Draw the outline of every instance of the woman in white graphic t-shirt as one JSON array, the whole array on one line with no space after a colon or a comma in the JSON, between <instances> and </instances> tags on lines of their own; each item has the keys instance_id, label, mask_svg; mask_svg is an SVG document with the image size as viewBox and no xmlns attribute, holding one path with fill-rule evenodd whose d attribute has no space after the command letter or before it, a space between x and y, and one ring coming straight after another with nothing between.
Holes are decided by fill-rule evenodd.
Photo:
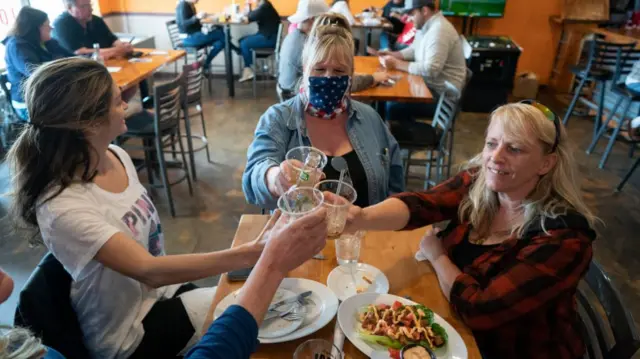
<instances>
[{"instance_id":1,"label":"woman in white graphic t-shirt","mask_svg":"<svg viewBox=\"0 0 640 359\"><path fill-rule=\"evenodd\" d=\"M14 194L12 213L21 224L39 230L46 246L72 276L70 299L82 329L85 343L94 358L149 358L172 357L182 353L196 342L216 288L200 288L184 283L234 270L254 266L265 246L262 240L224 251L181 255L164 255L164 236L157 210L138 179L134 165L126 152L110 143L127 130L124 115L127 106L106 68L95 61L78 58L70 58L44 64L36 70L26 83L25 96L31 121L7 155L15 175L13 180Z\"/></svg>"}]
</instances>

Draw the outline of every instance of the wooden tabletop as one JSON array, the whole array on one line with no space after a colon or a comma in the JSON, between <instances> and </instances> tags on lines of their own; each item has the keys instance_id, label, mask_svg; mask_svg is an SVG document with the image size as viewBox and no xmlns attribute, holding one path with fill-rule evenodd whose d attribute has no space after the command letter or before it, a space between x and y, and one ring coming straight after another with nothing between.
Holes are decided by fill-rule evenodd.
<instances>
[{"instance_id":1,"label":"wooden tabletop","mask_svg":"<svg viewBox=\"0 0 640 359\"><path fill-rule=\"evenodd\" d=\"M385 86L381 85L358 92L352 93L352 98L358 100L381 101L415 102L428 103L434 102L433 96L422 77L395 70L387 70L389 74L400 77L393 86ZM380 64L378 57L374 56L355 56L354 61L356 74L372 74L378 71L386 71Z\"/></svg>"},{"instance_id":2,"label":"wooden tabletop","mask_svg":"<svg viewBox=\"0 0 640 359\"><path fill-rule=\"evenodd\" d=\"M390 281L390 294L405 296L430 308L451 324L462 337L467 347L470 359L480 359L481 357L471 331L458 319L440 290L437 278L430 265L425 262L417 262L414 257L425 228L406 232L369 232L363 240L361 251L360 262L370 264L381 270ZM337 265L334 242L329 240L322 253L326 256L326 260L311 260L289 273L289 277L310 279L326 285L328 275ZM288 343L260 345L257 352L251 357L255 359L272 359L291 358L297 346L309 339L320 338L332 341L335 323L335 319L316 333ZM254 215L244 215L241 219L232 246L234 247L255 239L268 220L268 216ZM223 275L220 280L217 291L209 311L203 330L208 328L212 320L214 309L223 298L241 287L242 283L228 281L227 276ZM344 351L346 359L360 359L368 358L345 338Z\"/></svg>"},{"instance_id":3,"label":"wooden tabletop","mask_svg":"<svg viewBox=\"0 0 640 359\"><path fill-rule=\"evenodd\" d=\"M611 42L624 43L637 42L636 48L640 48L640 29L627 29L623 28L617 29L613 29L595 28L594 32L604 35L606 40Z\"/></svg>"},{"instance_id":4,"label":"wooden tabletop","mask_svg":"<svg viewBox=\"0 0 640 359\"><path fill-rule=\"evenodd\" d=\"M151 62L130 62L130 60L125 58L116 58L105 61L105 65L109 68L120 68L119 71L113 72L110 71L113 78L117 84L123 91L133 87L142 81L146 78L151 76L154 72L163 66L185 56L186 52L182 50L166 50L144 49L135 49L135 51L139 51L145 54L138 59L145 61L150 58ZM163 54L154 55L150 53L155 51L167 53Z\"/></svg>"}]
</instances>

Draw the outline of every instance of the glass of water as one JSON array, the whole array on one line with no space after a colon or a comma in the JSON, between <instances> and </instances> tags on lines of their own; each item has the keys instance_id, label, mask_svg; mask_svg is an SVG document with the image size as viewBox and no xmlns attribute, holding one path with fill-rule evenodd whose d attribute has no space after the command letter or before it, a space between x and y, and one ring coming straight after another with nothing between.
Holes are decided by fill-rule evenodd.
<instances>
[{"instance_id":1,"label":"glass of water","mask_svg":"<svg viewBox=\"0 0 640 359\"><path fill-rule=\"evenodd\" d=\"M336 255L337 261L340 266L354 266L358 263L359 259L362 238L364 237L365 231L357 231L359 232L348 234L342 234L335 242Z\"/></svg>"},{"instance_id":2,"label":"glass of water","mask_svg":"<svg viewBox=\"0 0 640 359\"><path fill-rule=\"evenodd\" d=\"M352 185L345 182L341 182L337 180L325 180L317 184L315 188L324 193L328 192L332 195L327 194L324 198L323 207L327 209L328 237L333 238L340 236L345 227L350 206L356 201L357 197L356 191Z\"/></svg>"},{"instance_id":3,"label":"glass of water","mask_svg":"<svg viewBox=\"0 0 640 359\"><path fill-rule=\"evenodd\" d=\"M341 352L336 346L329 342L325 340L319 339L313 339L305 342L298 346L293 356L294 359L342 359L343 357Z\"/></svg>"}]
</instances>

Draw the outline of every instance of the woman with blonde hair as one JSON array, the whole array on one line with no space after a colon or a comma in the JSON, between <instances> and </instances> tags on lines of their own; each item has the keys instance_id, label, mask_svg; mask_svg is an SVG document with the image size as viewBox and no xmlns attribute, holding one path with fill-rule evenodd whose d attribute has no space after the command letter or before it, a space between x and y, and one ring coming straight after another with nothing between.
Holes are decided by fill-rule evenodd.
<instances>
[{"instance_id":1,"label":"woman with blonde hair","mask_svg":"<svg viewBox=\"0 0 640 359\"><path fill-rule=\"evenodd\" d=\"M330 165L332 157L342 157L346 161L353 184L357 192L356 204L363 207L380 202L393 193L399 193L405 188L399 147L380 117L373 108L350 98L350 89L354 72L354 47L352 35L343 17L337 14L326 14L317 17L303 51L303 72L300 94L287 101L270 107L260 119L256 129L254 139L248 150L248 163L243 176L243 189L248 202L267 208L275 208L277 198L289 187L294 175L285 161L285 155L290 149L300 146L314 146L330 157L324 173L328 179L339 179L340 171Z\"/></svg>"},{"instance_id":2,"label":"woman with blonde hair","mask_svg":"<svg viewBox=\"0 0 640 359\"><path fill-rule=\"evenodd\" d=\"M350 212L350 229L383 230L413 229L443 221L450 221L444 231L428 230L421 243L418 255L431 263L437 274L443 293L463 320L473 331L484 358L521 358L524 352L527 358L582 358L584 344L578 329L578 315L575 308L575 294L578 283L588 268L592 257L592 242L596 237L593 227L597 220L582 199L578 183L576 164L564 129L556 115L545 106L532 100L522 103L505 105L492 112L483 151L468 162L466 168L456 176L426 192L400 194L377 205L364 209L353 207Z\"/></svg>"}]
</instances>

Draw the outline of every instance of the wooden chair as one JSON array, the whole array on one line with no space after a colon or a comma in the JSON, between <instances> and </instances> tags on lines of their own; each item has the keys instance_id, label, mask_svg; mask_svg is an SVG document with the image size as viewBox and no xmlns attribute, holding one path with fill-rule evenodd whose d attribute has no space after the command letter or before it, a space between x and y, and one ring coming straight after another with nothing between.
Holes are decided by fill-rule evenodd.
<instances>
[{"instance_id":1,"label":"wooden chair","mask_svg":"<svg viewBox=\"0 0 640 359\"><path fill-rule=\"evenodd\" d=\"M622 302L619 292L615 289L607 275L596 261L592 261L584 279L579 285L577 294L581 323L581 327L586 345L586 353L585 358L594 359L598 358L607 359L631 359L640 348L640 339L633 318Z\"/></svg>"},{"instance_id":2,"label":"wooden chair","mask_svg":"<svg viewBox=\"0 0 640 359\"><path fill-rule=\"evenodd\" d=\"M191 180L183 146L180 125L182 116L181 112L185 107L185 94L184 87L185 75L181 72L175 79L154 87L154 112L143 111L130 117L127 121L128 131L117 140L123 148L145 151L145 163L150 185L155 186L154 173L158 165L161 179L161 185L164 189L169 203L171 215L175 217L175 208L170 187L186 180L189 188L189 193L193 195ZM168 171L168 164L164 154L171 148L175 148L176 144L179 148L182 159L182 163L175 163L175 167L183 171L183 175L174 182L169 182ZM125 145L122 143L131 138L137 138L142 140L142 146Z\"/></svg>"},{"instance_id":3,"label":"wooden chair","mask_svg":"<svg viewBox=\"0 0 640 359\"><path fill-rule=\"evenodd\" d=\"M599 168L603 169L613 147L621 132L623 125L631 120L627 118L631 105L635 102L640 102L640 93L631 90L624 84L624 79L631 71L635 63L640 60L640 51L632 49L628 50L619 48L616 53L616 60L615 71L612 82L610 91L617 96L617 101L610 111L606 120L600 127L587 150L587 154L591 154L601 137L609 137L609 141L599 164ZM616 123L610 136L606 136L606 132L610 130L609 126L612 120ZM622 112L618 113L618 110L624 102L624 106ZM634 142L632 148L636 147ZM627 141L631 142L631 140L627 138Z\"/></svg>"}]
</instances>

